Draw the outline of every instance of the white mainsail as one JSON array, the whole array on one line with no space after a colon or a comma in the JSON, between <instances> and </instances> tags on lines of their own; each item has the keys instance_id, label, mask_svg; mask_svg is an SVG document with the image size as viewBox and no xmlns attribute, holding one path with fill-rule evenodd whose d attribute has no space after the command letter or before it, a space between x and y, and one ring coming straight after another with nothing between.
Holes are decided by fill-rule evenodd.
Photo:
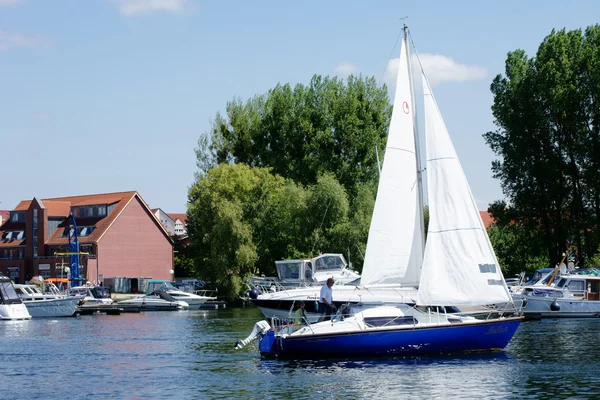
<instances>
[{"instance_id":1,"label":"white mainsail","mask_svg":"<svg viewBox=\"0 0 600 400\"><path fill-rule=\"evenodd\" d=\"M407 42L405 37L402 41L393 111L391 119L383 165L380 176L376 201L371 222L361 278L361 285L384 284L399 284L403 286L417 286L419 282L423 248L419 209L419 190L417 182L416 151L414 136L414 108L411 87Z\"/></svg>"},{"instance_id":2,"label":"white mainsail","mask_svg":"<svg viewBox=\"0 0 600 400\"><path fill-rule=\"evenodd\" d=\"M483 305L510 302L510 296L473 196L426 77L422 73L426 130L428 194L430 219L419 288L417 305Z\"/></svg>"}]
</instances>

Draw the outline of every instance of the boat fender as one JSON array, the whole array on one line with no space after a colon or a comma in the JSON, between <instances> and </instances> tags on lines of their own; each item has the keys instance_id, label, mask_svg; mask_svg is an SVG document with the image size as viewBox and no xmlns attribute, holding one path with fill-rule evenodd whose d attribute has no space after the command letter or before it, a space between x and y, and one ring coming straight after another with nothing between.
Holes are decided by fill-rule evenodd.
<instances>
[{"instance_id":1,"label":"boat fender","mask_svg":"<svg viewBox=\"0 0 600 400\"><path fill-rule=\"evenodd\" d=\"M556 300L555 299L553 303L551 303L550 308L551 311L560 311L560 306Z\"/></svg>"},{"instance_id":2,"label":"boat fender","mask_svg":"<svg viewBox=\"0 0 600 400\"><path fill-rule=\"evenodd\" d=\"M246 346L246 345L260 337L264 336L270 329L270 325L265 319L256 323L252 331L249 336L245 339L237 341L235 345L235 349L240 349Z\"/></svg>"},{"instance_id":3,"label":"boat fender","mask_svg":"<svg viewBox=\"0 0 600 400\"><path fill-rule=\"evenodd\" d=\"M259 351L264 354L269 354L274 352L273 348L275 344L276 340L275 335L273 330L269 330L262 338L259 344Z\"/></svg>"},{"instance_id":4,"label":"boat fender","mask_svg":"<svg viewBox=\"0 0 600 400\"><path fill-rule=\"evenodd\" d=\"M249 291L249 297L252 299L257 299L260 293L256 288L254 288Z\"/></svg>"},{"instance_id":5,"label":"boat fender","mask_svg":"<svg viewBox=\"0 0 600 400\"><path fill-rule=\"evenodd\" d=\"M320 311L319 304L317 300L314 301L315 313L319 313Z\"/></svg>"}]
</instances>

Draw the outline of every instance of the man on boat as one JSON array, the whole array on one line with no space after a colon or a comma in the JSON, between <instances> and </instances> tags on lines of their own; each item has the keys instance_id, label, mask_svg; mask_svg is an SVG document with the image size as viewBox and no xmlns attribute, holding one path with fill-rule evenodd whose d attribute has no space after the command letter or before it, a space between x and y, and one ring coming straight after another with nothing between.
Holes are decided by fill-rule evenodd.
<instances>
[{"instance_id":1,"label":"man on boat","mask_svg":"<svg viewBox=\"0 0 600 400\"><path fill-rule=\"evenodd\" d=\"M320 291L320 297L319 304L320 302L321 321L331 320L331 315L336 309L332 299L332 287L334 283L334 279L329 277L325 285L323 285Z\"/></svg>"}]
</instances>

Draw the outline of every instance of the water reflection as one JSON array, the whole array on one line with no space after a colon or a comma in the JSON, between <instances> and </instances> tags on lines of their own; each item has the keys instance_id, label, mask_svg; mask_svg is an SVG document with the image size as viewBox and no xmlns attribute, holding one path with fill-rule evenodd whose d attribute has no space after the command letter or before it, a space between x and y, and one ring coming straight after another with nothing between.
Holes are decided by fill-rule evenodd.
<instances>
[{"instance_id":1,"label":"water reflection","mask_svg":"<svg viewBox=\"0 0 600 400\"><path fill-rule=\"evenodd\" d=\"M241 350L234 350L234 342L248 335L260 315L257 309L245 309L129 314L118 316L93 316L55 320L10 321L0 323L0 398L51 398L55 398L57 388L67 389L70 398L113 398L117 399L174 398L198 399L211 398L291 398L295 399L336 398L538 398L553 397L598 398L600 383L600 320L555 320L524 323L504 352L418 357L398 357L367 360L354 359L285 361L260 359L255 343Z\"/></svg>"}]
</instances>

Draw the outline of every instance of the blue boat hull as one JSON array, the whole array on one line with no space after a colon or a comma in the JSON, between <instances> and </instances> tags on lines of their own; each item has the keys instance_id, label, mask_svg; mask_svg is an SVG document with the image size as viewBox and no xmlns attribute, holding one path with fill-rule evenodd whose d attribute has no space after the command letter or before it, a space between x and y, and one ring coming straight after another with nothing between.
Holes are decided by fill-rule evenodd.
<instances>
[{"instance_id":1,"label":"blue boat hull","mask_svg":"<svg viewBox=\"0 0 600 400\"><path fill-rule=\"evenodd\" d=\"M261 354L266 357L289 358L369 357L403 355L411 355L460 352L501 350L508 344L516 331L522 319L520 317L474 323L463 323L437 327L419 327L390 330L373 330L348 333L320 334L305 336L291 336L283 337L275 335L273 331L269 331L261 340L259 347Z\"/></svg>"}]
</instances>

